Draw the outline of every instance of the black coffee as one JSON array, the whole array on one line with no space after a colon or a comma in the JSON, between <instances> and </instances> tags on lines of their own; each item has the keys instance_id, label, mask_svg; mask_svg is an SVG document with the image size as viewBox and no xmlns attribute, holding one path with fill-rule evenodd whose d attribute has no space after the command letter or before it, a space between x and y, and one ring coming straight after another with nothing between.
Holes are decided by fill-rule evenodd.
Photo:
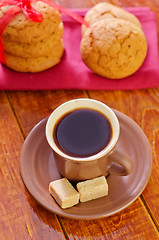
<instances>
[{"instance_id":1,"label":"black coffee","mask_svg":"<svg viewBox=\"0 0 159 240\"><path fill-rule=\"evenodd\" d=\"M65 153L71 156L80 157L87 157L95 154L99 152L107 146L111 138L112 134L111 124L108 120L104 115L97 111L85 108L80 108L68 113L61 118L57 123L53 135L54 139L59 149L60 149Z\"/></svg>"}]
</instances>

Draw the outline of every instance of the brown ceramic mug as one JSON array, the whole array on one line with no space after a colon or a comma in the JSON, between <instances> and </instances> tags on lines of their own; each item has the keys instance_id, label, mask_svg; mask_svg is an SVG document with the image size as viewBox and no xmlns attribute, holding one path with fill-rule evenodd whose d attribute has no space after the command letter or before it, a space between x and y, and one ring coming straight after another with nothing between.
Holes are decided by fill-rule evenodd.
<instances>
[{"instance_id":1,"label":"brown ceramic mug","mask_svg":"<svg viewBox=\"0 0 159 240\"><path fill-rule=\"evenodd\" d=\"M95 178L102 175L106 176L108 174L122 175L126 175L130 174L133 168L133 161L127 156L121 152L117 151L115 147L119 137L120 129L119 122L115 114L108 106L103 103L93 99L81 98L82 99L77 99L66 102L55 109L49 117L47 121L46 128L46 138L49 144L53 151L54 156L59 172L62 176L67 178L73 181L78 181ZM68 114L78 109L89 109L101 113L109 122L111 126L111 137L108 143L103 149L96 153L88 156L76 156L69 154L61 149L58 145L54 137L54 132L60 119L64 118Z\"/></svg>"}]
</instances>

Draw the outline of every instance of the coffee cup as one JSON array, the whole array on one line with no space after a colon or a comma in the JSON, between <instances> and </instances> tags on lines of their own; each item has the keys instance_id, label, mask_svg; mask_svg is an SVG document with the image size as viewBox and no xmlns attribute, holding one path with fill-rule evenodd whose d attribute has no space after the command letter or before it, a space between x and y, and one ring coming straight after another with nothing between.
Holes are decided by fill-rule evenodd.
<instances>
[{"instance_id":1,"label":"coffee cup","mask_svg":"<svg viewBox=\"0 0 159 240\"><path fill-rule=\"evenodd\" d=\"M133 168L133 160L120 151L115 148L118 141L120 132L120 127L118 119L112 109L103 103L96 100L84 98L80 98L74 100L68 101L56 108L49 117L46 124L46 138L53 152L57 167L60 174L72 181L80 181L95 178L99 176L106 176L109 174L122 175L122 176L130 174Z\"/></svg>"}]
</instances>

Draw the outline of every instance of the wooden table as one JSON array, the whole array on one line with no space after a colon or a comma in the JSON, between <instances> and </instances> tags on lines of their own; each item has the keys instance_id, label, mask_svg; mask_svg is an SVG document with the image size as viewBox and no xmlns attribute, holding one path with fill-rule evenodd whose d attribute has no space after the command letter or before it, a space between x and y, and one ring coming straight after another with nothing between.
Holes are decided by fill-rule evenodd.
<instances>
[{"instance_id":1,"label":"wooden table","mask_svg":"<svg viewBox=\"0 0 159 240\"><path fill-rule=\"evenodd\" d=\"M0 240L10 240L47 239L115 239L119 240L128 239L159 239L159 88L140 90L128 91L83 91L79 90L43 91L17 91L13 92L3 91L0 92ZM30 194L25 187L20 174L20 154L25 139L35 124L47 116L59 105L68 100L80 97L93 98L102 101L111 107L120 111L135 120L145 133L151 146L153 157L153 164L152 173L148 185L139 198L124 210L110 217L94 220L73 220L54 215L43 208L37 202ZM135 0L131 1L125 0L112 0L111 3L120 6L148 6L157 13L158 29L159 31L159 4L158 0ZM81 7L90 7L100 1L96 0L82 0L78 1L72 0L62 0L57 2L66 7L72 8Z\"/></svg>"}]
</instances>

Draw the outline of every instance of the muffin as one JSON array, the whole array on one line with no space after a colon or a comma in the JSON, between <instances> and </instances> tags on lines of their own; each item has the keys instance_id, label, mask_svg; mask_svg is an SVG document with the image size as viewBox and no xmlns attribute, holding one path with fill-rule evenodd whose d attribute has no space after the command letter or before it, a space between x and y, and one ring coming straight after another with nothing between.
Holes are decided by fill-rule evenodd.
<instances>
[{"instance_id":1,"label":"muffin","mask_svg":"<svg viewBox=\"0 0 159 240\"><path fill-rule=\"evenodd\" d=\"M41 22L36 22L29 20L23 12L20 12L8 25L3 34L3 37L4 41L6 40L15 42L30 43L39 41L47 37L54 32L57 27L61 21L61 13L55 9L43 2L39 1L37 2L33 2L31 3L32 7L42 14L44 18L45 19ZM10 7L10 6L0 7L0 18Z\"/></svg>"},{"instance_id":2,"label":"muffin","mask_svg":"<svg viewBox=\"0 0 159 240\"><path fill-rule=\"evenodd\" d=\"M138 25L126 20L118 18L105 18L95 21L91 24L91 28L86 29L82 37L80 49L82 58L85 64L94 72L101 76L112 79L119 79L124 78L136 72L140 67L144 61L147 53L147 41L145 36L142 30Z\"/></svg>"},{"instance_id":3,"label":"muffin","mask_svg":"<svg viewBox=\"0 0 159 240\"><path fill-rule=\"evenodd\" d=\"M103 2L97 4L88 11L85 16L85 19L90 25L96 21L99 20L107 18L111 18L120 19L126 20L132 23L133 23L139 27L142 28L141 24L137 17L121 8L113 5L109 3ZM83 24L82 29L82 34L84 33L85 29L87 29Z\"/></svg>"},{"instance_id":4,"label":"muffin","mask_svg":"<svg viewBox=\"0 0 159 240\"><path fill-rule=\"evenodd\" d=\"M61 13L47 4L40 1L36 2L31 2L32 7L42 14L44 18L42 22L35 22L28 19L22 11L9 23L4 32L2 36L2 41L4 50L6 65L10 68L16 71L23 72L37 72L42 71L54 66L60 62L64 51L64 45L62 37L63 35L63 24L61 18ZM11 7L6 5L5 7L0 8L0 17Z\"/></svg>"},{"instance_id":5,"label":"muffin","mask_svg":"<svg viewBox=\"0 0 159 240\"><path fill-rule=\"evenodd\" d=\"M9 54L5 52L5 56L6 64L8 67L16 71L21 72L40 72L50 68L56 65L60 62L64 51L63 40L60 40L54 47L53 51L42 56L36 57L24 58Z\"/></svg>"}]
</instances>

